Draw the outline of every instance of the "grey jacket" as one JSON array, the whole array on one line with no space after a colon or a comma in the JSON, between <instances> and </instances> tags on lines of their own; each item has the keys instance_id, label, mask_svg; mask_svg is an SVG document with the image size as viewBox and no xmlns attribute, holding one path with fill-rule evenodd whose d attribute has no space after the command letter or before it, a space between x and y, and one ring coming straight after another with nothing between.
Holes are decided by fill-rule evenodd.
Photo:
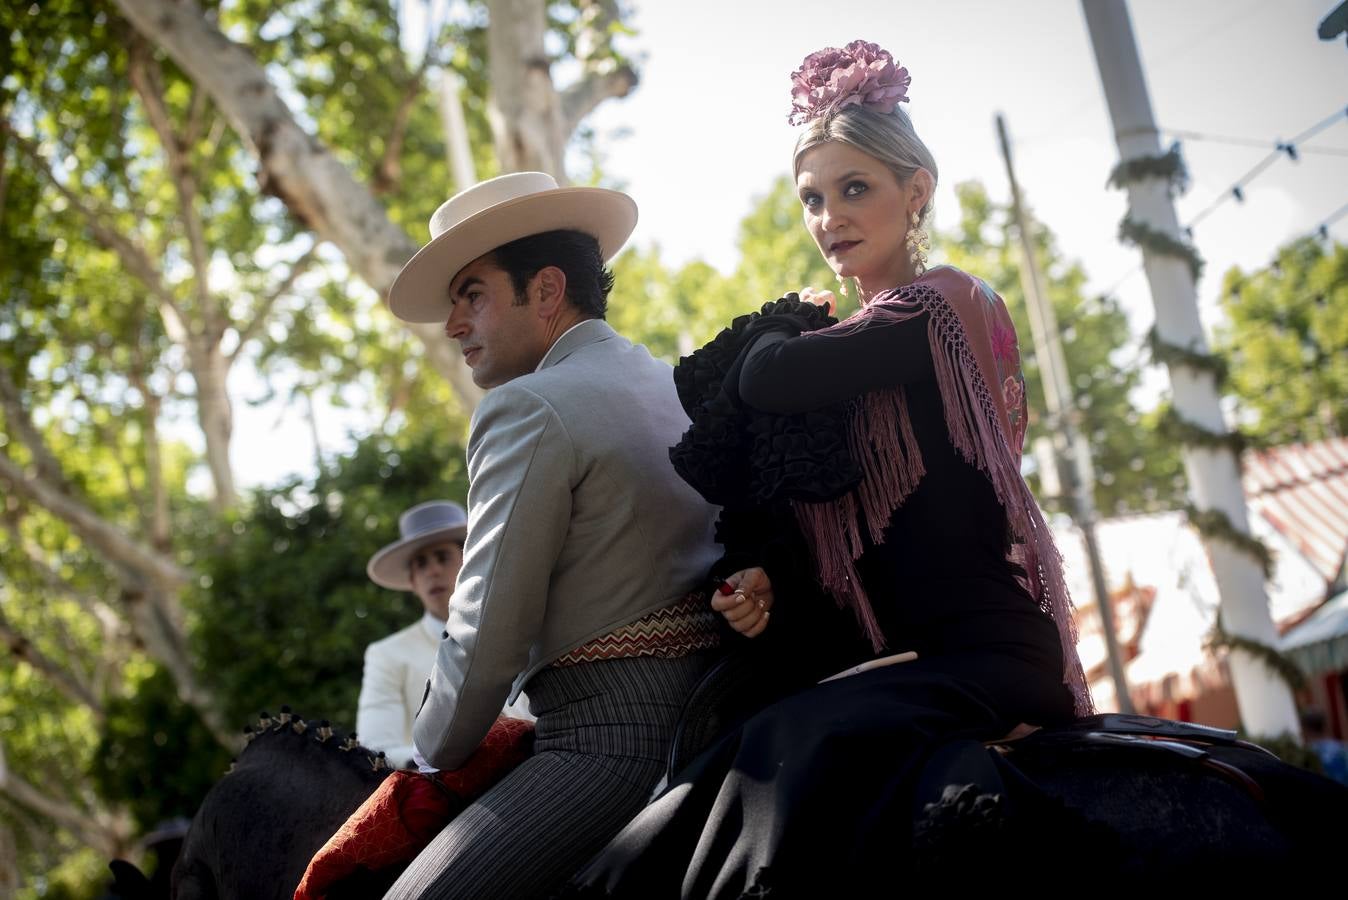
<instances>
[{"instance_id":1,"label":"grey jacket","mask_svg":"<svg viewBox=\"0 0 1348 900\"><path fill-rule=\"evenodd\" d=\"M588 320L560 337L537 370L489 391L474 414L468 441L469 519L463 564L451 602L448 624L413 732L415 745L425 759L439 768L457 768L474 751L508 698L514 698L536 671L578 646L682 597L706 576L719 551L713 541L714 509L675 474L667 455L689 423L673 388L672 369L598 320Z\"/></svg>"}]
</instances>

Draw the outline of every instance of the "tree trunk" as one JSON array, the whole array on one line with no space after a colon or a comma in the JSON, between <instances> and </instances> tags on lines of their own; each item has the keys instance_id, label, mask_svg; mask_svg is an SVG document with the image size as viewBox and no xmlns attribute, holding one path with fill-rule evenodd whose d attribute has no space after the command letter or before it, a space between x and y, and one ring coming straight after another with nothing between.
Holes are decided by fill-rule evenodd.
<instances>
[{"instance_id":1,"label":"tree trunk","mask_svg":"<svg viewBox=\"0 0 1348 900\"><path fill-rule=\"evenodd\" d=\"M211 335L196 334L189 337L187 348L191 373L196 384L196 401L199 424L204 434L207 460L215 489L212 503L216 512L223 512L236 504L237 494L229 454L232 435L232 405L227 385L230 360L221 353L219 340Z\"/></svg>"},{"instance_id":2,"label":"tree trunk","mask_svg":"<svg viewBox=\"0 0 1348 900\"><path fill-rule=\"evenodd\" d=\"M491 89L488 110L496 150L503 172L538 171L553 175L560 185L569 183L565 170L565 150L581 121L605 99L624 97L637 85L637 75L629 66L617 64L611 51L611 27L619 18L617 5L611 0L588 0L579 4L581 14L576 36L577 58L583 68L581 79L559 92L552 79L545 44L546 25L546 0L487 0L489 15L488 48L488 76Z\"/></svg>"},{"instance_id":3,"label":"tree trunk","mask_svg":"<svg viewBox=\"0 0 1348 900\"><path fill-rule=\"evenodd\" d=\"M564 132L560 96L554 87L544 41L547 25L545 0L488 0L489 19L488 40L488 81L490 85L489 116L498 158L503 172L538 171L553 175L561 185L566 183L563 158L567 136Z\"/></svg>"},{"instance_id":4,"label":"tree trunk","mask_svg":"<svg viewBox=\"0 0 1348 900\"><path fill-rule=\"evenodd\" d=\"M0 897L16 897L21 884L18 869L18 863L17 844L13 829L7 822L0 821Z\"/></svg>"}]
</instances>

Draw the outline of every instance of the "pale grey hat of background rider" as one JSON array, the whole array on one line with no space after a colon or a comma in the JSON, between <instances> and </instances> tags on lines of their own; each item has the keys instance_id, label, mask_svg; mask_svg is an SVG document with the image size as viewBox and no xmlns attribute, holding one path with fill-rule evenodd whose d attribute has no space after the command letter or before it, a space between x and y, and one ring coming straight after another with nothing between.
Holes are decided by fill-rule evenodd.
<instances>
[{"instance_id":1,"label":"pale grey hat of background rider","mask_svg":"<svg viewBox=\"0 0 1348 900\"><path fill-rule=\"evenodd\" d=\"M399 518L400 539L384 547L372 556L367 565L367 573L372 581L383 587L395 590L411 590L409 563L415 552L425 546L447 540L463 543L467 528L467 517L463 507L450 501L436 500L423 503L406 510Z\"/></svg>"}]
</instances>

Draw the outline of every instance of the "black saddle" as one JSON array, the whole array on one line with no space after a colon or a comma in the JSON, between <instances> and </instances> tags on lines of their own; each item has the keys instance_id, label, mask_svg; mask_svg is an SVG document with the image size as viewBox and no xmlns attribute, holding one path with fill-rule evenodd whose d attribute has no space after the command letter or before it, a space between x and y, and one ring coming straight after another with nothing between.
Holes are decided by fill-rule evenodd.
<instances>
[{"instance_id":1,"label":"black saddle","mask_svg":"<svg viewBox=\"0 0 1348 900\"><path fill-rule=\"evenodd\" d=\"M980 861L998 864L982 869L1008 875L1052 847L1056 858L1074 860L1074 873L1112 873L1127 881L1161 875L1211 878L1216 870L1235 880L1272 867L1301 867L1322 863L1342 822L1348 820L1348 788L1279 760L1274 754L1226 729L1139 715L1106 714L1080 718L1068 724L1042 728L1010 741L953 740L935 746L914 786L911 836L901 839L916 868L931 877L967 879ZM763 708L804 685L785 685L771 659L751 645L737 647L712 666L686 699L670 752L666 777L671 778L712 742ZM889 855L897 847L886 834Z\"/></svg>"}]
</instances>

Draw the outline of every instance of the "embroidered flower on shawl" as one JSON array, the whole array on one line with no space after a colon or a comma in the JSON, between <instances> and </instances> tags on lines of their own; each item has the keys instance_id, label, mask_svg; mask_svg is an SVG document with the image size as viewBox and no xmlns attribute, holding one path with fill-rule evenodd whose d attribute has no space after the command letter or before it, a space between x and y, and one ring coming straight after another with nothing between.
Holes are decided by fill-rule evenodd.
<instances>
[{"instance_id":1,"label":"embroidered flower on shawl","mask_svg":"<svg viewBox=\"0 0 1348 900\"><path fill-rule=\"evenodd\" d=\"M1003 393L1008 410L1014 409L1018 412L1024 401L1024 386L1022 376L1018 373L1007 377L1003 384Z\"/></svg>"},{"instance_id":2,"label":"embroidered flower on shawl","mask_svg":"<svg viewBox=\"0 0 1348 900\"><path fill-rule=\"evenodd\" d=\"M1009 421L1016 434L1013 439L1022 436L1022 429L1021 425L1025 408L1025 392L1023 375L1019 370L1007 376L1002 385L1002 390Z\"/></svg>"},{"instance_id":3,"label":"embroidered flower on shawl","mask_svg":"<svg viewBox=\"0 0 1348 900\"><path fill-rule=\"evenodd\" d=\"M1016 336L1012 330L999 325L994 325L991 335L992 349L997 360L1004 361L1011 361L1015 359L1017 348Z\"/></svg>"},{"instance_id":4,"label":"embroidered flower on shawl","mask_svg":"<svg viewBox=\"0 0 1348 900\"><path fill-rule=\"evenodd\" d=\"M908 101L907 91L911 78L906 68L899 65L888 52L874 43L857 40L840 49L828 47L807 56L797 70L792 73L792 110L787 119L793 125L803 124L837 109L857 105L885 114L892 112L898 103Z\"/></svg>"}]
</instances>

